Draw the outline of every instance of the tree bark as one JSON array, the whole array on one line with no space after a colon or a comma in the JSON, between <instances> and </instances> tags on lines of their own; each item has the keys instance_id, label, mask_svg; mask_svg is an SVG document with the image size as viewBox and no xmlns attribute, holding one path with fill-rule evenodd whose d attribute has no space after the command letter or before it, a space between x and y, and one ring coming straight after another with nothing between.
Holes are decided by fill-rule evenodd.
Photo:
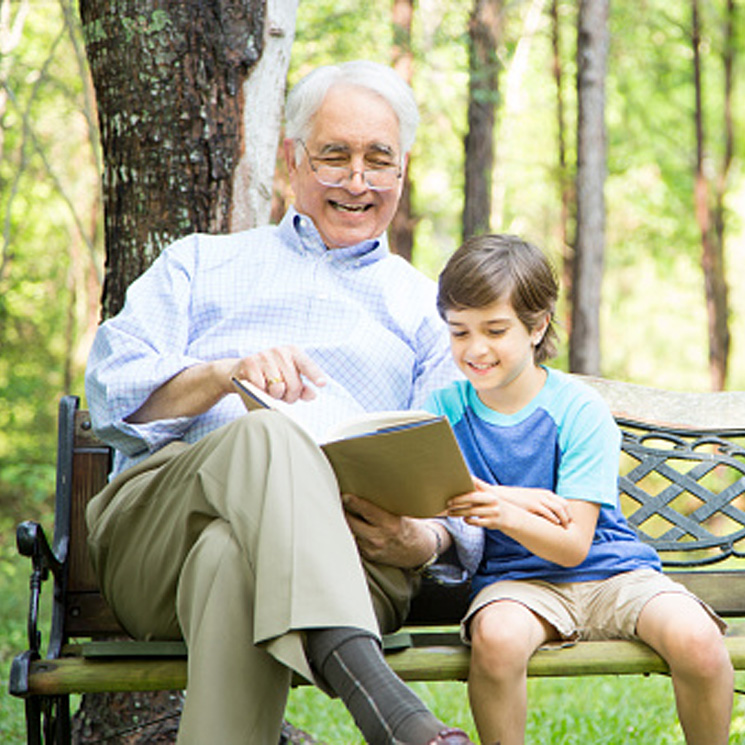
<instances>
[{"instance_id":1,"label":"tree bark","mask_svg":"<svg viewBox=\"0 0 745 745\"><path fill-rule=\"evenodd\" d=\"M392 18L394 38L392 65L405 81L411 85L413 77L413 54L411 44L411 30L414 11L414 0L393 0ZM410 261L412 260L414 240L414 232L417 220L413 212L412 195L413 188L408 168L404 176L401 199L388 231L390 248L395 253Z\"/></svg>"},{"instance_id":2,"label":"tree bark","mask_svg":"<svg viewBox=\"0 0 745 745\"><path fill-rule=\"evenodd\" d=\"M694 199L696 217L701 237L702 253L702 263L707 313L710 382L713 390L724 390L727 376L730 345L728 288L725 273L724 239L725 235L724 202L728 174L734 146L734 136L731 107L734 48L732 43L734 7L732 0L728 0L725 28L725 48L723 56L725 88L724 92L725 104L725 151L712 203L710 183L705 170L706 148L702 92L701 25L699 0L692 0L692 42L694 73L696 154Z\"/></svg>"},{"instance_id":3,"label":"tree bark","mask_svg":"<svg viewBox=\"0 0 745 745\"><path fill-rule=\"evenodd\" d=\"M565 109L563 80L564 76L561 49L561 20L559 10L559 0L552 0L550 9L552 50L552 70L556 92L557 149L558 150L556 182L558 186L560 203L560 213L557 228L557 237L561 250L562 263L561 272L562 285L566 296L571 299L572 289L572 276L574 259L572 246L569 241L569 227L570 209L572 202L572 187L567 158ZM571 334L571 305L569 302L564 323L567 332Z\"/></svg>"},{"instance_id":4,"label":"tree bark","mask_svg":"<svg viewBox=\"0 0 745 745\"><path fill-rule=\"evenodd\" d=\"M82 0L80 5L87 52L96 89L104 162L103 185L107 258L103 296L104 317L119 311L128 285L175 239L191 231L228 232L233 201L233 176L244 144L243 121L244 94L243 85L252 66L259 60L263 48L264 0L188 0Z\"/></svg>"},{"instance_id":5,"label":"tree bark","mask_svg":"<svg viewBox=\"0 0 745 745\"><path fill-rule=\"evenodd\" d=\"M463 217L463 239L486 232L490 229L491 217L491 178L494 162L494 133L499 92L499 63L497 52L501 31L502 0L475 0L468 26L469 46L469 88L467 118L467 132L464 139L465 157L465 187Z\"/></svg>"},{"instance_id":6,"label":"tree bark","mask_svg":"<svg viewBox=\"0 0 745 745\"><path fill-rule=\"evenodd\" d=\"M605 211L604 188L606 172L606 140L604 114L605 98L605 79L608 49L608 24L609 0L581 0L578 17L577 64L578 123L577 132L577 147L578 157L576 183L577 197L577 222L572 293L572 328L569 360L571 372L600 375L600 305L603 268L605 233Z\"/></svg>"},{"instance_id":7,"label":"tree bark","mask_svg":"<svg viewBox=\"0 0 745 745\"><path fill-rule=\"evenodd\" d=\"M116 314L123 304L126 289L173 240L193 231L217 233L250 227L268 220L272 178L296 6L295 0L80 0L80 10L89 62L96 91L103 157L103 188L106 264L102 304L104 318ZM87 743L113 737L119 743L175 742L181 706L181 691L85 696L73 723L75 743Z\"/></svg>"}]
</instances>

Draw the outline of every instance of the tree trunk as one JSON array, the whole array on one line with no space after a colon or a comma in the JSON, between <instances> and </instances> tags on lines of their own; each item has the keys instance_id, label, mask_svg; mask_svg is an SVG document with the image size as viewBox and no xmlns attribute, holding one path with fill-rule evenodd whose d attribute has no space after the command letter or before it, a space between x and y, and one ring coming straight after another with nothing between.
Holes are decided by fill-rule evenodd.
<instances>
[{"instance_id":1,"label":"tree trunk","mask_svg":"<svg viewBox=\"0 0 745 745\"><path fill-rule=\"evenodd\" d=\"M96 90L103 157L103 194L107 259L103 295L103 317L114 315L123 305L126 289L174 239L194 231L217 233L246 228L267 220L287 68L294 31L295 1L288 0L79 0L87 53ZM174 742L182 697L180 691L85 696L73 726L76 743L87 743L113 737L116 743Z\"/></svg>"},{"instance_id":2,"label":"tree trunk","mask_svg":"<svg viewBox=\"0 0 745 745\"><path fill-rule=\"evenodd\" d=\"M81 12L88 56L96 88L104 163L103 185L107 258L103 301L104 317L119 311L127 287L173 239L192 231L226 232L230 229L235 175L244 143L244 85L250 69L260 58L264 43L264 0L189 0L81 0ZM272 118L263 113L264 122L270 130Z\"/></svg>"},{"instance_id":3,"label":"tree trunk","mask_svg":"<svg viewBox=\"0 0 745 745\"><path fill-rule=\"evenodd\" d=\"M577 147L578 157L576 183L577 195L577 221L574 268L572 288L572 333L570 339L570 368L572 372L600 375L600 308L605 232L604 186L606 171L606 142L604 117L605 79L608 49L608 24L609 0L581 0L578 17L577 64L578 123L577 130Z\"/></svg>"},{"instance_id":4,"label":"tree trunk","mask_svg":"<svg viewBox=\"0 0 745 745\"><path fill-rule=\"evenodd\" d=\"M561 51L561 22L559 10L559 0L552 0L550 9L552 49L552 69L556 91L557 148L558 152L556 181L558 186L560 202L560 214L557 229L557 237L562 259L561 278L565 296L570 299L572 293L573 251L569 241L569 228L570 206L572 202L572 188L566 153L566 132L562 58ZM564 323L567 333L571 333L571 307L569 303Z\"/></svg>"},{"instance_id":5,"label":"tree trunk","mask_svg":"<svg viewBox=\"0 0 745 745\"><path fill-rule=\"evenodd\" d=\"M694 197L696 217L701 236L703 269L708 326L710 382L713 390L722 390L726 382L730 344L728 290L725 274L724 243L724 199L729 168L732 157L734 139L731 110L733 47L732 42L734 10L732 0L728 1L725 34L724 68L725 77L725 153L714 197L714 207L710 201L710 187L705 170L706 144L703 116L701 41L701 24L698 0L692 0L692 41L694 69L696 156Z\"/></svg>"},{"instance_id":6,"label":"tree trunk","mask_svg":"<svg viewBox=\"0 0 745 745\"><path fill-rule=\"evenodd\" d=\"M467 119L467 131L464 142L465 152L465 187L463 217L463 238L487 232L491 221L491 176L494 163L494 132L498 99L499 65L497 51L501 30L501 0L475 0L469 21L469 89Z\"/></svg>"},{"instance_id":7,"label":"tree trunk","mask_svg":"<svg viewBox=\"0 0 745 745\"><path fill-rule=\"evenodd\" d=\"M414 8L414 0L393 0L392 18L394 39L392 64L394 68L405 81L411 85L413 76L413 54L411 46L411 31ZM410 261L412 260L414 240L414 231L417 220L413 213L412 196L412 184L408 169L405 174L401 198L397 209L388 231L390 247L393 252Z\"/></svg>"}]
</instances>

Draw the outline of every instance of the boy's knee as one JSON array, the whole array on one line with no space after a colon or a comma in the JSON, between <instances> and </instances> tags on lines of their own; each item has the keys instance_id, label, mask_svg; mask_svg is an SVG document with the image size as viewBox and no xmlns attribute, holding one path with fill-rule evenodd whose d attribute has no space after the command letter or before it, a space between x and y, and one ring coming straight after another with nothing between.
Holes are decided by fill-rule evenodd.
<instances>
[{"instance_id":1,"label":"boy's knee","mask_svg":"<svg viewBox=\"0 0 745 745\"><path fill-rule=\"evenodd\" d=\"M677 629L676 633L670 633L666 642L668 657L667 661L673 671L697 677L702 680L716 679L732 670L731 661L722 636L717 626L713 622L708 625Z\"/></svg>"},{"instance_id":2,"label":"boy's knee","mask_svg":"<svg viewBox=\"0 0 745 745\"><path fill-rule=\"evenodd\" d=\"M508 617L503 618L499 613L483 613L476 616L471 626L472 664L477 666L490 675L496 677L521 671L526 667L533 650L530 646L528 636L525 632L525 625L516 624Z\"/></svg>"}]
</instances>

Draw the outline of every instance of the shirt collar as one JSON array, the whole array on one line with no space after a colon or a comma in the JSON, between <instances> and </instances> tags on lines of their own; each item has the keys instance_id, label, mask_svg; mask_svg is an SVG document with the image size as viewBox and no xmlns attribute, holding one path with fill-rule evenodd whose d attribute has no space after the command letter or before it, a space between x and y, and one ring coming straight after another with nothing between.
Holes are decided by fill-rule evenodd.
<instances>
[{"instance_id":1,"label":"shirt collar","mask_svg":"<svg viewBox=\"0 0 745 745\"><path fill-rule=\"evenodd\" d=\"M291 205L278 227L284 241L299 251L320 256L328 254L330 258L340 263L351 263L357 266L374 263L386 257L389 253L388 241L385 233L375 239L364 241L358 244L342 248L328 249L325 245L316 227L310 218L298 212Z\"/></svg>"}]
</instances>

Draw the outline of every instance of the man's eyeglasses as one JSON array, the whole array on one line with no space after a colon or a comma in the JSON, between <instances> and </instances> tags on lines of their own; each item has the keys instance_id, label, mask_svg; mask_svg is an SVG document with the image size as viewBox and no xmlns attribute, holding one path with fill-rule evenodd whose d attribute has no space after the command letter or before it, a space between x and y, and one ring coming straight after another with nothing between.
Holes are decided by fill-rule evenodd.
<instances>
[{"instance_id":1,"label":"man's eyeglasses","mask_svg":"<svg viewBox=\"0 0 745 745\"><path fill-rule=\"evenodd\" d=\"M340 165L330 164L322 158L311 156L304 142L298 139L305 152L310 166L316 178L322 185L330 187L339 187L353 178L355 173L360 173L368 189L375 191L386 191L395 188L402 174L401 166L395 165L368 166L362 171L354 169L347 165Z\"/></svg>"}]
</instances>

